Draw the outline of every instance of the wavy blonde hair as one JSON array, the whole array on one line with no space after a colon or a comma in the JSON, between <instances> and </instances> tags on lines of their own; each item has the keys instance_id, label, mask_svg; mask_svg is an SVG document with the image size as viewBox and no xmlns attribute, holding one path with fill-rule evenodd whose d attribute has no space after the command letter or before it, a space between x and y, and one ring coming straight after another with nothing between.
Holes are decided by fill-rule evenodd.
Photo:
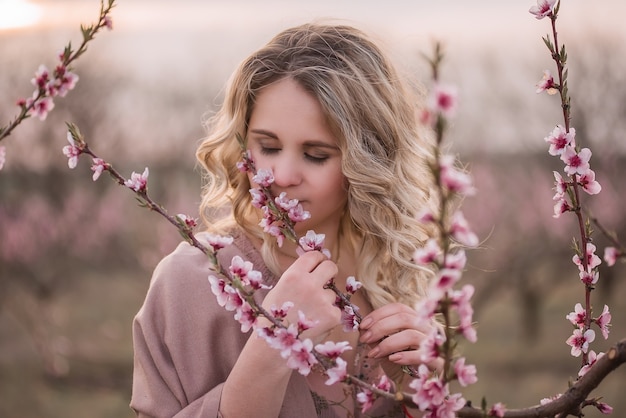
<instances>
[{"instance_id":1,"label":"wavy blonde hair","mask_svg":"<svg viewBox=\"0 0 626 418\"><path fill-rule=\"evenodd\" d=\"M203 190L201 213L204 222L215 232L224 232L237 223L248 233L263 240L262 254L268 266L278 275L275 240L265 236L258 225L259 213L252 206L247 175L237 170L236 163L241 159L242 151L236 135L245 138L250 117L257 96L263 87L288 77L296 81L318 100L341 149L343 173L348 181L348 198L340 233L358 257L357 277L363 284L373 309L395 301L411 305L423 296L426 281L431 273L412 263L412 253L433 233L417 219L417 214L432 204L431 176L427 163L432 147L428 136L423 134L418 119L418 99L414 89L408 87L376 44L357 28L341 25L306 24L283 31L239 66L229 81L222 107L208 122L209 135L198 148L196 156L206 171L206 184Z\"/></svg>"}]
</instances>

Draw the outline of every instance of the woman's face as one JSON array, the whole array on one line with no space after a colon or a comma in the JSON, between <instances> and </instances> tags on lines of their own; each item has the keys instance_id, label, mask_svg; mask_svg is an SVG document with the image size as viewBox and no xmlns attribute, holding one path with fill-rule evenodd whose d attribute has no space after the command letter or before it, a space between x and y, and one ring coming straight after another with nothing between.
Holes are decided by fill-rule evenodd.
<instances>
[{"instance_id":1,"label":"woman's face","mask_svg":"<svg viewBox=\"0 0 626 418\"><path fill-rule=\"evenodd\" d=\"M337 141L326 121L320 104L316 98L305 90L295 81L288 77L261 89L251 114L247 135L248 147L257 169L272 169L275 180L271 187L273 194L277 196L282 192L286 192L288 198L299 200L305 210L310 212L311 218L296 225L296 231L300 234L311 229L318 233L332 234L337 232L341 216L347 201L346 183L341 168L341 153Z\"/></svg>"}]
</instances>

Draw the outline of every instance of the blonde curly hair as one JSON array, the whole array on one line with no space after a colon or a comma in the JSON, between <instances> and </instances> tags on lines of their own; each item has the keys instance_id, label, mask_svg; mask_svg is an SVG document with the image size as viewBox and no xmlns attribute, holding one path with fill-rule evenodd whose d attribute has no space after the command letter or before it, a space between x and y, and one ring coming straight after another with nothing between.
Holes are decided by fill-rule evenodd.
<instances>
[{"instance_id":1,"label":"blonde curly hair","mask_svg":"<svg viewBox=\"0 0 626 418\"><path fill-rule=\"evenodd\" d=\"M208 122L209 136L202 141L197 151L197 157L207 173L200 209L203 220L213 232L224 232L237 223L248 233L263 240L262 254L268 266L279 276L276 258L276 241L264 235L258 224L260 214L251 206L250 185L247 175L237 170L236 163L241 159L242 151L236 136L246 137L248 124L256 97L263 87L286 77L293 79L318 100L341 149L342 169L348 184L348 198L340 235L358 256L357 275L374 309L391 302L401 302L411 306L423 296L426 280L432 273L412 263L412 254L433 232L416 218L422 210L433 205L432 181L428 163L432 149L429 135L425 135L419 122L417 89L407 86L379 47L360 30L346 25L307 24L284 30L239 66L229 81L222 107Z\"/></svg>"}]
</instances>

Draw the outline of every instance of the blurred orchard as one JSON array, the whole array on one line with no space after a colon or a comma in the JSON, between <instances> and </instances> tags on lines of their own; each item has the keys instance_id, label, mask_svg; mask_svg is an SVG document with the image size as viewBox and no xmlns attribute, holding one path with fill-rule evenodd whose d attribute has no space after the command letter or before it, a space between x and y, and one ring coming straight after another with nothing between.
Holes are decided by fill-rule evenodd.
<instances>
[{"instance_id":1,"label":"blurred orchard","mask_svg":"<svg viewBox=\"0 0 626 418\"><path fill-rule=\"evenodd\" d=\"M93 183L89 163L82 159L72 172L61 150L66 143L66 120L77 124L94 149L126 175L150 165L150 195L173 213L197 214L200 180L194 157L196 144L203 135L202 118L219 104L223 85L235 64L281 28L313 18L333 15L329 2L327 8L312 15L270 20L251 28L238 21L233 8L225 11L232 26L220 24L214 15L203 25L141 26L133 31L128 20L120 20L112 32L101 33L73 69L81 78L74 90L61 99L45 121L27 120L4 142L8 158L0 174L0 417L128 417L132 370L131 322L145 295L153 267L181 240L176 230L156 215L140 208L132 195L105 178ZM435 33L448 48L443 77L459 86L460 109L450 133L454 149L471 170L478 193L464 202L464 212L484 244L469 253L469 268L464 278L478 288L474 299L479 343L461 348L478 369L479 382L463 393L477 405L485 394L489 402L503 402L511 408L535 405L541 398L564 391L579 369L579 360L570 356L565 340L572 334L565 319L580 295L576 268L571 264L574 216L553 217L553 170L562 170L560 163L548 155L544 138L559 118L557 99L535 93L535 84L550 63L541 38L548 28L538 24L532 34L493 36L484 42L470 42L460 33ZM593 166L603 191L589 201L593 215L622 238L626 237L626 155L625 32L598 30L566 31L574 121L578 140L593 149ZM58 50L79 35L80 18L70 25L0 31L0 124L4 124L19 111L14 102L32 92L30 80L40 63L52 64ZM414 80L425 80L429 69L419 54L427 50L435 36L403 36L355 9L352 23L383 33ZM610 305L614 320L610 340L596 342L596 352L626 336L626 271L620 262L614 269L601 269L601 281L592 303ZM623 367L608 377L594 394L602 395L618 417L626 414L626 400L622 395L626 372ZM506 18L534 22L526 13L532 2L526 1ZM599 230L594 235L598 249L608 245ZM128 6L138 8L121 0L112 15ZM97 16L98 1L92 1L92 12L86 19ZM414 25L420 25L420 13L413 13ZM588 409L585 416L600 416L597 411ZM490 22L499 30L493 9ZM363 7L383 7L367 1ZM564 9L562 20L572 19Z\"/></svg>"}]
</instances>

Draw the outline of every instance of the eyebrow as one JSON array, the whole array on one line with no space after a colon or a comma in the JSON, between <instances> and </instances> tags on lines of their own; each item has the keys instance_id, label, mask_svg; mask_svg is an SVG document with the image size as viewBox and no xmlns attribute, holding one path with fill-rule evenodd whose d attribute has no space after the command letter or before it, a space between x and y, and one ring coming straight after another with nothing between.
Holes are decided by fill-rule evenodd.
<instances>
[{"instance_id":1,"label":"eyebrow","mask_svg":"<svg viewBox=\"0 0 626 418\"><path fill-rule=\"evenodd\" d=\"M306 147L318 147L327 148L335 150L340 149L337 145L318 140L306 140L303 145ZM249 133L252 133L266 136L272 139L279 140L278 136L274 132L263 129L251 129Z\"/></svg>"}]
</instances>

